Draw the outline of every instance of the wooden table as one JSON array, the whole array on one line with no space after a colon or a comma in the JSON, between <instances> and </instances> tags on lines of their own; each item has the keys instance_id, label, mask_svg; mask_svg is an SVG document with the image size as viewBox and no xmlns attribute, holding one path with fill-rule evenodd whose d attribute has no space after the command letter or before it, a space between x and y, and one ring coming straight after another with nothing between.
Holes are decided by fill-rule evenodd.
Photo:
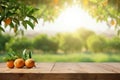
<instances>
[{"instance_id":1,"label":"wooden table","mask_svg":"<svg viewBox=\"0 0 120 80\"><path fill-rule=\"evenodd\" d=\"M18 68L11 69L7 68L5 63L0 63L0 80L120 80L120 63L36 63L37 68L27 69L26 68L20 69L16 69Z\"/></svg>"}]
</instances>

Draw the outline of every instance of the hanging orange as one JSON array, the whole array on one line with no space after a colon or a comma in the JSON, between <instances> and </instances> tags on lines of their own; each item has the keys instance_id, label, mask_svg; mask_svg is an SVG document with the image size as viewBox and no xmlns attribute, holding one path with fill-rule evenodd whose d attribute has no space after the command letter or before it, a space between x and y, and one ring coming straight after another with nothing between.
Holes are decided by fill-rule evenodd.
<instances>
[{"instance_id":1,"label":"hanging orange","mask_svg":"<svg viewBox=\"0 0 120 80\"><path fill-rule=\"evenodd\" d=\"M54 4L58 4L58 0L54 0Z\"/></svg>"},{"instance_id":2,"label":"hanging orange","mask_svg":"<svg viewBox=\"0 0 120 80\"><path fill-rule=\"evenodd\" d=\"M88 6L89 2L88 0L83 0L83 4L84 6Z\"/></svg>"},{"instance_id":3,"label":"hanging orange","mask_svg":"<svg viewBox=\"0 0 120 80\"><path fill-rule=\"evenodd\" d=\"M112 19L110 22L110 23L112 26L115 25L115 20Z\"/></svg>"},{"instance_id":4,"label":"hanging orange","mask_svg":"<svg viewBox=\"0 0 120 80\"><path fill-rule=\"evenodd\" d=\"M5 25L9 25L12 21L11 18L8 18L4 20L5 24Z\"/></svg>"},{"instance_id":5,"label":"hanging orange","mask_svg":"<svg viewBox=\"0 0 120 80\"><path fill-rule=\"evenodd\" d=\"M108 0L105 0L102 4L103 6L107 6L108 2Z\"/></svg>"}]
</instances>

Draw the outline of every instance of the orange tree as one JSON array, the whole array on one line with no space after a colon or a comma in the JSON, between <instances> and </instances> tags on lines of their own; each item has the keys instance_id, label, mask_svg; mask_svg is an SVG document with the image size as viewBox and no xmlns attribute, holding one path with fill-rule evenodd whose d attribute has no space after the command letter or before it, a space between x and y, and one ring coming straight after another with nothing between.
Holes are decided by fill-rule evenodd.
<instances>
[{"instance_id":1,"label":"orange tree","mask_svg":"<svg viewBox=\"0 0 120 80\"><path fill-rule=\"evenodd\" d=\"M37 23L37 19L36 18L37 17L45 19L43 20L46 21L53 21L56 17L61 9L59 9L63 6L61 5L64 4L65 0L16 0L18 1L14 0L0 0L0 31L5 31L5 28L8 26L14 30L14 32L18 32L16 31L21 29L20 28L21 24L26 30L28 25L29 26L33 29L34 29L35 24L33 23ZM35 16L35 14L33 17L33 13L38 9L34 8L37 7L39 8L39 10L36 14L36 17ZM72 0L70 0L71 3Z\"/></svg>"},{"instance_id":2,"label":"orange tree","mask_svg":"<svg viewBox=\"0 0 120 80\"><path fill-rule=\"evenodd\" d=\"M37 4L36 5L40 8L39 13L38 17L39 15L39 17L44 19L45 21L48 20L50 21L55 19L63 8L66 7L66 5L67 3L67 6L71 6L72 5L77 5L75 4L82 6L85 10L89 12L92 17L96 19L96 21L104 21L106 22L108 26L114 26L115 28L118 32L119 34L120 32L119 28L120 24L120 0L33 0L35 1L31 0L25 0L25 3L33 5Z\"/></svg>"},{"instance_id":3,"label":"orange tree","mask_svg":"<svg viewBox=\"0 0 120 80\"><path fill-rule=\"evenodd\" d=\"M18 32L16 31L21 28L19 28L21 24L22 26L23 24L23 26L26 30L28 25L29 26L33 29L35 25L33 24L38 21L37 20L33 15L33 14L37 9L31 6L26 5L21 2L22 1L10 0L0 0L0 31L5 31L4 29L8 26L11 28L13 28L14 32Z\"/></svg>"},{"instance_id":4,"label":"orange tree","mask_svg":"<svg viewBox=\"0 0 120 80\"><path fill-rule=\"evenodd\" d=\"M115 28L118 32L119 35L120 33L120 28L119 30L120 24L120 0L82 0L83 5L82 5L92 16L94 18L98 21L105 21L108 25L109 26L114 26Z\"/></svg>"},{"instance_id":5,"label":"orange tree","mask_svg":"<svg viewBox=\"0 0 120 80\"><path fill-rule=\"evenodd\" d=\"M36 17L35 19L32 15L33 13L36 9L32 7L31 6L38 7L39 9L37 13L37 17L45 19L43 20L46 21L53 21L58 15L63 8L67 6L76 5L80 5L91 14L93 18L94 18L98 21L104 21L110 26L115 26L115 27L118 31L119 34L120 32L119 28L120 24L120 0L16 0L1 0L0 3L0 24L3 21L7 26L9 23L10 27L15 28L15 32L18 27L17 27L20 23L23 24L24 27L27 28L27 24L31 26L33 28L34 24L32 24L31 19L34 21L37 22ZM4 31L3 27L0 27L0 29ZM26 17L29 18L30 18L30 21L28 18L26 21ZM20 3L22 2L25 3L25 4ZM30 6L26 6L28 5L32 5ZM26 3L27 5L25 5Z\"/></svg>"},{"instance_id":6,"label":"orange tree","mask_svg":"<svg viewBox=\"0 0 120 80\"><path fill-rule=\"evenodd\" d=\"M34 6L39 8L39 10L36 15L37 15L37 17L45 19L43 20L46 21L54 21L54 20L59 14L61 10L62 12L63 8L64 10L65 4L70 5L72 5L73 1L74 0L24 0L24 3ZM21 1L23 0L19 0Z\"/></svg>"}]
</instances>

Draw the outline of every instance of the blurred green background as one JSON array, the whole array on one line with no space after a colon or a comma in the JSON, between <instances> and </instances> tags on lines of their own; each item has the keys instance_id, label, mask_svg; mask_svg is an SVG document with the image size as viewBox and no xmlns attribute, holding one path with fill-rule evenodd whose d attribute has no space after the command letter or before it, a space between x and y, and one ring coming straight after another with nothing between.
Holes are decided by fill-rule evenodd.
<instances>
[{"instance_id":1,"label":"blurred green background","mask_svg":"<svg viewBox=\"0 0 120 80\"><path fill-rule=\"evenodd\" d=\"M19 1L13 0L1 0L0 3L0 56L0 62L4 62L3 57L7 55L5 54L11 50L12 50L18 53L22 54L22 51L25 49L33 51L33 58L38 62L120 62L120 36L119 38L120 32L120 1L118 0L17 0ZM92 24L91 19L87 20L86 19L90 18L95 19L96 23L95 24L98 22L103 24L105 23L107 27L114 29L117 35L110 35L110 33L114 34L113 32L105 31L109 33L109 35L107 35L98 31L98 33L92 31L84 28L81 28L73 32L62 32L52 35L43 34L42 32L38 34L33 34L32 36L20 35L27 31L27 29L29 30L28 26L34 29L36 23L38 23L39 29L42 23L43 25L48 22L48 26L49 25L55 21L62 13L63 12L64 13L67 8L73 9L68 13L69 14L63 16L62 18L68 16L67 17L66 24L70 24L67 26L60 26L63 28L69 27L66 29L70 29L71 24L75 25L75 22L87 24L88 26ZM86 14L85 16L83 10L90 14L92 16L86 18ZM76 15L76 14L79 9L82 17L77 16ZM16 35L11 34L7 29L14 32ZM72 26L71 29L73 29L77 26ZM37 10L37 11L34 15L33 12ZM56 24L56 26L62 24L61 22L60 24ZM104 28L106 27L104 26L99 25ZM8 22L4 21L8 19ZM75 17L76 16L76 19L72 19ZM5 33L1 31L6 31ZM76 11L76 7L77 5L77 9ZM42 22L40 21L42 18ZM96 27L98 26L94 26L92 27ZM90 28L92 28L91 25ZM68 15L71 14L73 15ZM83 21L86 20L85 22ZM81 24L80 27L82 26Z\"/></svg>"},{"instance_id":2,"label":"blurred green background","mask_svg":"<svg viewBox=\"0 0 120 80\"><path fill-rule=\"evenodd\" d=\"M46 34L40 34L35 36L37 37L23 36L17 35L17 36L6 34L0 34L0 62L4 62L3 59L3 57L7 54L4 54L10 50L16 51L14 52L18 53L21 53L22 55L22 51L25 49L32 50L33 52L33 58L38 62L119 62L120 60L120 38L117 36L109 36L101 34L97 34L94 32L90 30L82 28L81 28L73 33L60 33L50 36L49 36Z\"/></svg>"}]
</instances>

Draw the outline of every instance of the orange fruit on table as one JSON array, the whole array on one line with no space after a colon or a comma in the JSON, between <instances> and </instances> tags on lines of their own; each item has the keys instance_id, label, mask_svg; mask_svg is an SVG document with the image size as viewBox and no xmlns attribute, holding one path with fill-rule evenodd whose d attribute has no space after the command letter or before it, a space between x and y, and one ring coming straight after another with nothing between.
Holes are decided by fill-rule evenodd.
<instances>
[{"instance_id":1,"label":"orange fruit on table","mask_svg":"<svg viewBox=\"0 0 120 80\"><path fill-rule=\"evenodd\" d=\"M35 66L35 61L32 59L27 59L25 62L25 66L28 68L36 67Z\"/></svg>"},{"instance_id":2,"label":"orange fruit on table","mask_svg":"<svg viewBox=\"0 0 120 80\"><path fill-rule=\"evenodd\" d=\"M12 21L11 18L8 18L4 20L5 24L5 25L9 25Z\"/></svg>"},{"instance_id":3,"label":"orange fruit on table","mask_svg":"<svg viewBox=\"0 0 120 80\"><path fill-rule=\"evenodd\" d=\"M12 60L8 61L7 62L6 64L8 68L14 68L14 61Z\"/></svg>"},{"instance_id":4,"label":"orange fruit on table","mask_svg":"<svg viewBox=\"0 0 120 80\"><path fill-rule=\"evenodd\" d=\"M19 58L14 61L14 65L16 68L20 68L24 67L25 63L24 59L20 58Z\"/></svg>"}]
</instances>

